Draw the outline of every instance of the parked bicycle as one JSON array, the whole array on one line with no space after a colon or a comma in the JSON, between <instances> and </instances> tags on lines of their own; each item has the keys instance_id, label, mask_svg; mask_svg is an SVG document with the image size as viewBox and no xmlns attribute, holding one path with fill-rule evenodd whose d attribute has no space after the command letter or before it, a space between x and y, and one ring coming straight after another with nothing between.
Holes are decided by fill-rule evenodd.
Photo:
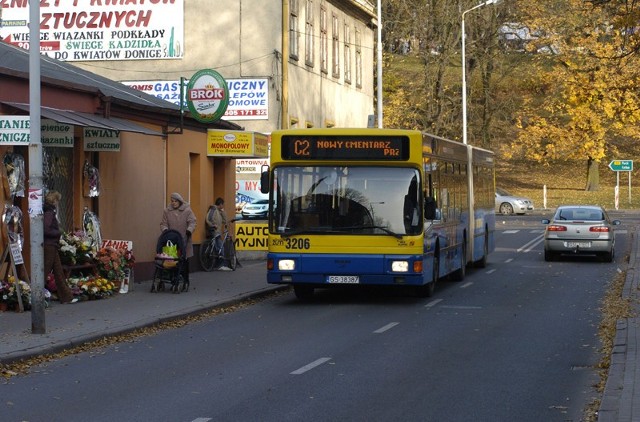
<instances>
[{"instance_id":1,"label":"parked bicycle","mask_svg":"<svg viewBox=\"0 0 640 422\"><path fill-rule=\"evenodd\" d=\"M223 233L224 234L209 238L201 244L199 254L200 263L203 269L208 272L218 268L227 267L232 270L235 270L239 264L233 238L233 237L229 232L227 227ZM219 249L216 245L216 237L222 237L221 246Z\"/></svg>"}]
</instances>

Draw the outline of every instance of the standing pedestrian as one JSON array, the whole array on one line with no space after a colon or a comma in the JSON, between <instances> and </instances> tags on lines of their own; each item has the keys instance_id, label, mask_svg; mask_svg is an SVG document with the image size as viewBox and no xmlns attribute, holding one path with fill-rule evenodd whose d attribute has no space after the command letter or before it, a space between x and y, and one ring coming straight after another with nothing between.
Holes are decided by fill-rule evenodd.
<instances>
[{"instance_id":1,"label":"standing pedestrian","mask_svg":"<svg viewBox=\"0 0 640 422\"><path fill-rule=\"evenodd\" d=\"M189 285L189 264L190 259L193 255L193 251L192 234L195 230L196 226L196 218L190 206L179 193L175 192L171 194L170 204L164 209L160 226L162 231L169 230L175 230L182 234L184 246L183 256L186 262L185 262L183 275L185 284Z\"/></svg>"},{"instance_id":2,"label":"standing pedestrian","mask_svg":"<svg viewBox=\"0 0 640 422\"><path fill-rule=\"evenodd\" d=\"M66 282L59 254L61 233L57 216L57 207L61 199L61 195L58 191L52 190L47 193L45 197L44 212L44 240L43 244L44 254L44 270L45 278L53 270L56 287L56 293L61 303L76 303L78 298L74 298L71 290Z\"/></svg>"},{"instance_id":3,"label":"standing pedestrian","mask_svg":"<svg viewBox=\"0 0 640 422\"><path fill-rule=\"evenodd\" d=\"M211 207L207 215L207 222L206 220L207 227L215 241L215 249L220 252L223 242L223 234L227 227L227 217L224 208L224 200L222 197L218 197L215 202L215 206ZM218 270L228 271L232 269L224 265L224 262L218 262L216 266Z\"/></svg>"}]
</instances>

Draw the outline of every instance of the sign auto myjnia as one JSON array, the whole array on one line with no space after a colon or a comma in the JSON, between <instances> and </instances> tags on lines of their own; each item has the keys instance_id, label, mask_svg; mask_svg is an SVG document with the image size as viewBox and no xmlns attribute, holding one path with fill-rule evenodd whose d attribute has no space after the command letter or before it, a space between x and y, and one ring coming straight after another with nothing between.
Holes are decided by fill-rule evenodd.
<instances>
[{"instance_id":1,"label":"sign auto myjnia","mask_svg":"<svg viewBox=\"0 0 640 422\"><path fill-rule=\"evenodd\" d=\"M191 77L187 86L187 105L193 116L198 121L206 123L213 122L220 119L224 114L227 108L229 101L229 93L227 84L223 77L216 71L209 69L205 69L197 72Z\"/></svg>"}]
</instances>

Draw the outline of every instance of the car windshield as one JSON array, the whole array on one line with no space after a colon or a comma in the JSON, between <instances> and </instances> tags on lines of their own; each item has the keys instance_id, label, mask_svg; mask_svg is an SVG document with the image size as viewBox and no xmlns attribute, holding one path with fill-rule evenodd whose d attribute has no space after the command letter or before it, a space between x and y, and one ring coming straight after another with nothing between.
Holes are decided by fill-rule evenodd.
<instances>
[{"instance_id":1,"label":"car windshield","mask_svg":"<svg viewBox=\"0 0 640 422\"><path fill-rule=\"evenodd\" d=\"M604 214L601 210L593 208L561 208L557 210L555 218L557 220L571 220L594 221L600 221L605 220Z\"/></svg>"},{"instance_id":2,"label":"car windshield","mask_svg":"<svg viewBox=\"0 0 640 422\"><path fill-rule=\"evenodd\" d=\"M512 194L504 189L496 187L496 193L501 196L513 196Z\"/></svg>"},{"instance_id":3,"label":"car windshield","mask_svg":"<svg viewBox=\"0 0 640 422\"><path fill-rule=\"evenodd\" d=\"M417 169L355 166L309 166L305 167L278 167L274 169L275 189L273 195L273 210L270 231L283 234L314 233L374 234L399 236L407 234L418 234L423 230L421 182Z\"/></svg>"}]
</instances>

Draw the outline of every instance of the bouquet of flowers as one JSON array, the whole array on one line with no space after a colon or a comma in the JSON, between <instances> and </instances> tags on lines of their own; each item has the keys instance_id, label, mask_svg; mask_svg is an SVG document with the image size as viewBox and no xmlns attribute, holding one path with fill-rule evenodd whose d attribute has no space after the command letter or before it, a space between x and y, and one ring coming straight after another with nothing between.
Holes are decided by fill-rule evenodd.
<instances>
[{"instance_id":1,"label":"bouquet of flowers","mask_svg":"<svg viewBox=\"0 0 640 422\"><path fill-rule=\"evenodd\" d=\"M92 300L105 298L114 295L117 291L117 286L112 282L103 277L90 276L86 277L74 277L67 279L74 296L79 296L80 300Z\"/></svg>"},{"instance_id":2,"label":"bouquet of flowers","mask_svg":"<svg viewBox=\"0 0 640 422\"><path fill-rule=\"evenodd\" d=\"M64 233L60 240L60 255L62 263L68 265L73 265L86 263L93 260L92 246L93 242L91 238L87 237L83 232L80 231L72 233Z\"/></svg>"},{"instance_id":3,"label":"bouquet of flowers","mask_svg":"<svg viewBox=\"0 0 640 422\"><path fill-rule=\"evenodd\" d=\"M6 303L10 309L14 309L18 304L18 290L15 283L19 283L19 287L23 306L26 311L31 308L31 290L30 285L26 282L21 280L17 280L14 276L10 275L7 282L0 282L0 300Z\"/></svg>"},{"instance_id":4,"label":"bouquet of flowers","mask_svg":"<svg viewBox=\"0 0 640 422\"><path fill-rule=\"evenodd\" d=\"M3 280L0 280L0 302L9 304L10 287L8 283Z\"/></svg>"},{"instance_id":5,"label":"bouquet of flowers","mask_svg":"<svg viewBox=\"0 0 640 422\"><path fill-rule=\"evenodd\" d=\"M108 246L100 249L96 257L99 273L108 280L123 280L126 276L125 272L132 268L135 262L135 257L131 251L124 249L118 249Z\"/></svg>"}]
</instances>

